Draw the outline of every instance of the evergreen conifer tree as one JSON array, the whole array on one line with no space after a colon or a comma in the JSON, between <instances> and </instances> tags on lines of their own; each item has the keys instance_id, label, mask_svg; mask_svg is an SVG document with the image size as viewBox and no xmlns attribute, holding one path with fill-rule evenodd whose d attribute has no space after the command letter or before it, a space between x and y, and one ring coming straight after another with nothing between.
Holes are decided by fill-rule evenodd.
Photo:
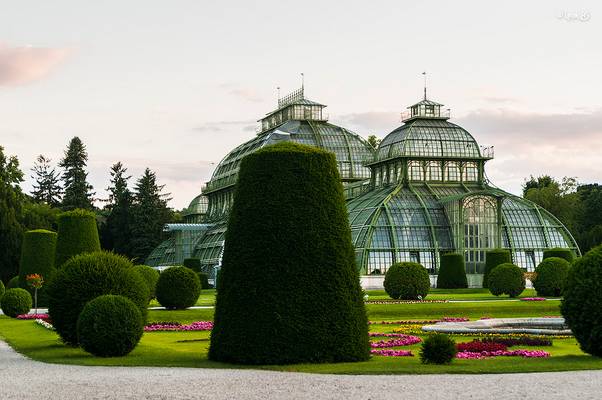
<instances>
[{"instance_id":1,"label":"evergreen conifer tree","mask_svg":"<svg viewBox=\"0 0 602 400\"><path fill-rule=\"evenodd\" d=\"M93 209L92 198L93 194L92 187L87 181L87 173L85 169L87 165L88 157L85 146L79 137L73 137L70 142L64 156L59 165L65 170L62 176L64 187L64 195L61 207L65 210L70 210L78 208L91 210Z\"/></svg>"},{"instance_id":2,"label":"evergreen conifer tree","mask_svg":"<svg viewBox=\"0 0 602 400\"><path fill-rule=\"evenodd\" d=\"M131 228L133 195L128 186L128 180L132 177L127 175L127 170L120 161L111 167L111 185L107 190L109 193L108 203L106 207L108 214L104 228L104 246L122 255L131 256Z\"/></svg>"},{"instance_id":3,"label":"evergreen conifer tree","mask_svg":"<svg viewBox=\"0 0 602 400\"><path fill-rule=\"evenodd\" d=\"M61 199L60 174L51 165L51 159L47 158L43 155L39 155L32 169L33 174L32 178L36 181L33 185L34 189L31 194L35 202L40 203L44 203L52 207L57 207L60 203Z\"/></svg>"}]
</instances>

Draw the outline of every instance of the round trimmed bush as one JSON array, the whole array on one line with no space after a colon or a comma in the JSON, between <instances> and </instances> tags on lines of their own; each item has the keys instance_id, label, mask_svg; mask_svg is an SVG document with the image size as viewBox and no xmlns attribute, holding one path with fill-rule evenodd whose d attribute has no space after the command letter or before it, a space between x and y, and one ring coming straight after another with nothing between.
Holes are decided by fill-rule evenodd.
<instances>
[{"instance_id":1,"label":"round trimmed bush","mask_svg":"<svg viewBox=\"0 0 602 400\"><path fill-rule=\"evenodd\" d=\"M0 301L0 306L4 314L10 317L14 318L19 315L28 313L32 306L32 298L28 291L20 288L13 288L7 290L2 297Z\"/></svg>"},{"instance_id":2,"label":"round trimmed bush","mask_svg":"<svg viewBox=\"0 0 602 400\"><path fill-rule=\"evenodd\" d=\"M543 258L544 260L548 258L556 257L564 259L570 263L574 260L574 254L570 249L564 248L552 248L550 249L545 249L543 253Z\"/></svg>"},{"instance_id":3,"label":"round trimmed bush","mask_svg":"<svg viewBox=\"0 0 602 400\"><path fill-rule=\"evenodd\" d=\"M143 265L137 265L133 268L142 276L146 283L149 289L149 299L154 299L156 296L156 287L159 277L159 272L155 269L149 266Z\"/></svg>"},{"instance_id":4,"label":"round trimmed bush","mask_svg":"<svg viewBox=\"0 0 602 400\"><path fill-rule=\"evenodd\" d=\"M209 283L208 276L209 275L203 272L199 272L196 274L200 277L199 278L201 284L201 288L204 289L209 289L212 287Z\"/></svg>"},{"instance_id":5,"label":"round trimmed bush","mask_svg":"<svg viewBox=\"0 0 602 400\"><path fill-rule=\"evenodd\" d=\"M27 275L34 274L40 274L44 280L45 284L38 292L38 306L47 306L47 299L45 286L51 279L55 270L54 266L57 235L55 232L41 229L28 231L24 234L20 261L19 274L19 286L27 290L33 295L34 289L28 286L26 279Z\"/></svg>"},{"instance_id":6,"label":"round trimmed bush","mask_svg":"<svg viewBox=\"0 0 602 400\"><path fill-rule=\"evenodd\" d=\"M422 344L420 352L420 358L422 363L429 364L450 364L457 353L456 342L446 335L444 334L434 334L427 337Z\"/></svg>"},{"instance_id":7,"label":"round trimmed bush","mask_svg":"<svg viewBox=\"0 0 602 400\"><path fill-rule=\"evenodd\" d=\"M507 294L511 297L517 297L523 292L526 286L526 282L523 270L519 267L510 263L507 263L496 266L490 273L488 282L490 291L493 295L498 296L503 294Z\"/></svg>"},{"instance_id":8,"label":"round trimmed bush","mask_svg":"<svg viewBox=\"0 0 602 400\"><path fill-rule=\"evenodd\" d=\"M77 321L77 334L79 343L83 350L99 357L115 357L127 355L134 349L142 337L144 328L144 320L138 307L129 299L123 296L115 295L102 295L92 300L85 305Z\"/></svg>"},{"instance_id":9,"label":"round trimmed bush","mask_svg":"<svg viewBox=\"0 0 602 400\"><path fill-rule=\"evenodd\" d=\"M6 290L7 289L19 288L19 276L15 276L9 280L6 286Z\"/></svg>"},{"instance_id":10,"label":"round trimmed bush","mask_svg":"<svg viewBox=\"0 0 602 400\"><path fill-rule=\"evenodd\" d=\"M430 280L428 272L421 264L413 262L402 262L391 265L386 272L384 280L384 288L386 292L392 299L413 300L426 297L430 289Z\"/></svg>"},{"instance_id":11,"label":"round trimmed bush","mask_svg":"<svg viewBox=\"0 0 602 400\"><path fill-rule=\"evenodd\" d=\"M570 266L569 262L563 258L555 257L551 257L545 259L539 264L535 270L536 275L532 283L538 295L549 297L562 295L563 290Z\"/></svg>"},{"instance_id":12,"label":"round trimmed bush","mask_svg":"<svg viewBox=\"0 0 602 400\"><path fill-rule=\"evenodd\" d=\"M49 307L48 311L53 324L57 332L65 343L73 345L78 345L76 324L78 317L87 302L99 296L107 294L122 295L133 301L140 310L142 316L146 318L147 308L149 297L149 289L141 275L137 273L131 261L122 256L102 251L104 252L87 253L72 257L56 273L53 279L47 287Z\"/></svg>"},{"instance_id":13,"label":"round trimmed bush","mask_svg":"<svg viewBox=\"0 0 602 400\"><path fill-rule=\"evenodd\" d=\"M201 272L201 260L197 258L188 258L183 260L183 266L184 266L196 272Z\"/></svg>"},{"instance_id":14,"label":"round trimmed bush","mask_svg":"<svg viewBox=\"0 0 602 400\"><path fill-rule=\"evenodd\" d=\"M329 362L346 362L366 360L370 357L367 319L351 237L343 191L334 154L312 147L285 142L255 151L242 160L232 210L229 217L222 267L219 273L214 323L208 357L212 360L247 364L279 364Z\"/></svg>"},{"instance_id":15,"label":"round trimmed bush","mask_svg":"<svg viewBox=\"0 0 602 400\"><path fill-rule=\"evenodd\" d=\"M483 288L488 288L489 276L492 270L499 265L507 263L511 263L511 254L509 250L505 249L494 249L485 252L485 269L483 279Z\"/></svg>"},{"instance_id":16,"label":"round trimmed bush","mask_svg":"<svg viewBox=\"0 0 602 400\"><path fill-rule=\"evenodd\" d=\"M56 247L56 257L55 266L60 269L64 263L72 257L79 254L100 251L100 244L95 214L89 211L78 209L65 212L58 215L58 233Z\"/></svg>"},{"instance_id":17,"label":"round trimmed bush","mask_svg":"<svg viewBox=\"0 0 602 400\"><path fill-rule=\"evenodd\" d=\"M186 267L180 266L175 266L167 269L160 274L156 287L156 297L158 302L164 307L168 309L185 309L196 304L201 292L201 285L199 277L194 271Z\"/></svg>"},{"instance_id":18,"label":"round trimmed bush","mask_svg":"<svg viewBox=\"0 0 602 400\"><path fill-rule=\"evenodd\" d=\"M569 271L563 294L563 299L561 303L561 312L583 351L598 357L602 357L602 246L598 246L586 253L583 257L576 259Z\"/></svg>"},{"instance_id":19,"label":"round trimmed bush","mask_svg":"<svg viewBox=\"0 0 602 400\"><path fill-rule=\"evenodd\" d=\"M465 260L463 254L453 253L442 254L440 258L440 268L438 272L437 283L437 288L453 289L460 288L467 288L468 286L465 267Z\"/></svg>"}]
</instances>

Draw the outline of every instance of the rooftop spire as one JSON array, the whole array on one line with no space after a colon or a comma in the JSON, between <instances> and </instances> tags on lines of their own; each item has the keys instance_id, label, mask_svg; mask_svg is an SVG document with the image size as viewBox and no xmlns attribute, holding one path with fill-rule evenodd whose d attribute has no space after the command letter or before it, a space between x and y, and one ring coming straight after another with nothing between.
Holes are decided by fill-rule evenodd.
<instances>
[{"instance_id":1,"label":"rooftop spire","mask_svg":"<svg viewBox=\"0 0 602 400\"><path fill-rule=\"evenodd\" d=\"M424 100L427 100L427 74L426 72L422 72L422 74L424 78Z\"/></svg>"},{"instance_id":2,"label":"rooftop spire","mask_svg":"<svg viewBox=\"0 0 602 400\"><path fill-rule=\"evenodd\" d=\"M304 74L305 73L301 72L301 87L303 91L304 89Z\"/></svg>"}]
</instances>

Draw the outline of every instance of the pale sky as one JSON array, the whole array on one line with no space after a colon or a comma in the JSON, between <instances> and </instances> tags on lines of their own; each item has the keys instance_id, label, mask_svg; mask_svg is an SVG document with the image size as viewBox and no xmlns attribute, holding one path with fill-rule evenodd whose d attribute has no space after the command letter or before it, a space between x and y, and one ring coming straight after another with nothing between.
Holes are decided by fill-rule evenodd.
<instances>
[{"instance_id":1,"label":"pale sky","mask_svg":"<svg viewBox=\"0 0 602 400\"><path fill-rule=\"evenodd\" d=\"M28 178L36 155L43 154L58 162L71 136L80 136L88 148L90 181L101 198L109 182L109 166L121 160L136 179L147 165L173 195L172 207L186 207L227 151L254 136L255 121L275 107L277 85L284 94L299 87L301 71L306 75L306 96L327 105L331 122L353 130L366 138L370 133L382 137L400 125L399 113L422 96L422 71L428 71L429 97L452 109L452 121L469 130L481 145L495 145L497 158L488 163L487 173L493 184L517 194L525 177L532 175L575 176L582 182L602 181L602 3L593 1L339 1L201 1L127 0L101 2L0 0L0 143L9 155L17 155ZM30 179L23 186L30 191Z\"/></svg>"}]
</instances>

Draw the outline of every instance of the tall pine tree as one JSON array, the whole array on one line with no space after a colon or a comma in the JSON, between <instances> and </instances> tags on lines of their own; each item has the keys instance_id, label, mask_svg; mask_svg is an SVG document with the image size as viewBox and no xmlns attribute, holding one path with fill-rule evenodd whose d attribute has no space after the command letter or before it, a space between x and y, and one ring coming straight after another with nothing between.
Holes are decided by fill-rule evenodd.
<instances>
[{"instance_id":1,"label":"tall pine tree","mask_svg":"<svg viewBox=\"0 0 602 400\"><path fill-rule=\"evenodd\" d=\"M22 209L25 198L19 186L23 179L23 174L19 167L19 163L17 158L13 156L7 158L4 153L4 148L0 145L0 278L5 282L17 275L18 269L23 228L20 222L23 213Z\"/></svg>"},{"instance_id":2,"label":"tall pine tree","mask_svg":"<svg viewBox=\"0 0 602 400\"><path fill-rule=\"evenodd\" d=\"M43 155L39 155L32 169L33 174L32 178L36 181L33 185L34 189L31 194L35 202L40 203L44 203L52 207L57 207L60 203L61 199L60 174L51 165L51 159L47 158Z\"/></svg>"},{"instance_id":3,"label":"tall pine tree","mask_svg":"<svg viewBox=\"0 0 602 400\"><path fill-rule=\"evenodd\" d=\"M64 187L64 195L61 207L65 210L71 210L77 208L93 210L92 198L93 194L92 187L87 181L87 175L86 169L88 157L85 146L79 137L73 137L70 142L64 156L59 165L65 170L62 176Z\"/></svg>"},{"instance_id":4,"label":"tall pine tree","mask_svg":"<svg viewBox=\"0 0 602 400\"><path fill-rule=\"evenodd\" d=\"M133 196L128 187L128 180L132 177L127 175L127 170L120 161L111 167L111 185L107 190L109 193L108 205L104 208L108 213L105 225L103 231L103 247L112 250L117 253L131 257L131 239L132 235L131 231L132 211Z\"/></svg>"},{"instance_id":5,"label":"tall pine tree","mask_svg":"<svg viewBox=\"0 0 602 400\"><path fill-rule=\"evenodd\" d=\"M133 219L131 227L132 236L131 243L131 255L137 263L143 263L152 250L161 242L164 225L171 220L171 211L167 205L169 194L163 194L164 185L158 185L156 181L156 174L146 167L144 173L136 183L134 195Z\"/></svg>"}]
</instances>

